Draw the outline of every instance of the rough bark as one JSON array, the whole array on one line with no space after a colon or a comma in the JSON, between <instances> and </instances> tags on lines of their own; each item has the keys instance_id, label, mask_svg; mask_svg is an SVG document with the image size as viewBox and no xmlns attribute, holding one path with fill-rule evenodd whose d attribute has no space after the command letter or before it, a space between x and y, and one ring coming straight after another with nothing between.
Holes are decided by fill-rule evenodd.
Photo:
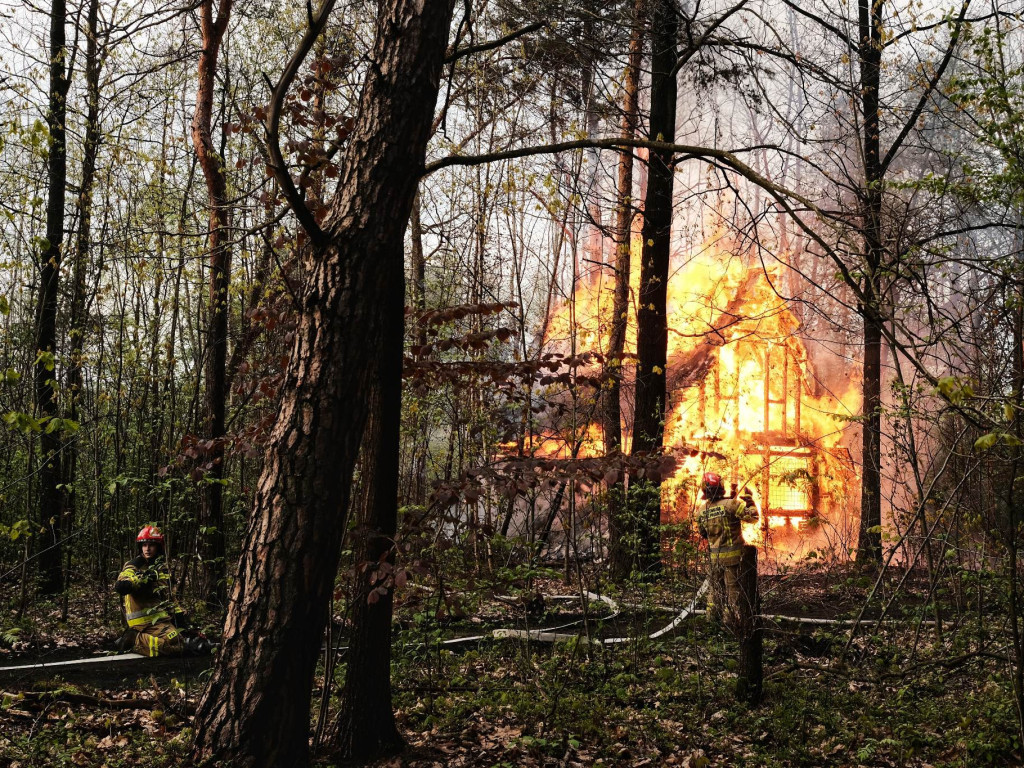
<instances>
[{"instance_id":1,"label":"rough bark","mask_svg":"<svg viewBox=\"0 0 1024 768\"><path fill-rule=\"evenodd\" d=\"M637 315L637 356L636 393L632 453L652 452L660 449L663 441L666 392L667 321L666 302L669 267L673 189L672 152L652 151L649 158L647 191L644 208L643 241ZM677 59L676 42L678 21L673 3L668 0L658 0L652 6L651 105L649 132L651 140L672 143L675 136L677 81L674 71ZM660 542L657 534L660 523L660 503L650 503L646 512L638 560L646 573L660 568Z\"/></svg>"},{"instance_id":2,"label":"rough bark","mask_svg":"<svg viewBox=\"0 0 1024 768\"><path fill-rule=\"evenodd\" d=\"M859 308L863 323L863 395L861 516L857 560L878 563L881 559L881 477L880 466L881 440L881 354L882 322L878 304L880 297L879 284L883 247L881 239L882 201L881 185L883 173L880 146L879 87L882 49L881 32L882 0L859 0L859 51L863 128L862 145L865 180L861 203L864 250L863 301Z\"/></svg>"},{"instance_id":3,"label":"rough bark","mask_svg":"<svg viewBox=\"0 0 1024 768\"><path fill-rule=\"evenodd\" d=\"M214 146L212 134L213 103L219 54L230 17L233 0L221 0L214 15L214 0L203 0L199 6L202 47L199 58L196 106L191 128L193 145L206 182L209 208L208 239L210 273L205 376L205 435L211 445L206 456L211 466L203 492L200 513L200 555L202 559L204 597L211 610L220 611L226 599L224 522L223 513L224 442L227 398L226 369L228 338L228 299L231 253L229 244L231 220L224 161Z\"/></svg>"},{"instance_id":4,"label":"rough bark","mask_svg":"<svg viewBox=\"0 0 1024 768\"><path fill-rule=\"evenodd\" d=\"M405 745L394 721L390 680L394 547L398 515L397 511L401 421L404 279L397 278L389 283L390 295L385 297L388 308L378 362L379 366L366 429L367 467L355 544L356 562L367 567L358 572L351 610L352 631L350 636L342 704L336 725L335 749L341 758L365 761L399 751Z\"/></svg>"},{"instance_id":5,"label":"rough bark","mask_svg":"<svg viewBox=\"0 0 1024 768\"><path fill-rule=\"evenodd\" d=\"M46 241L40 256L39 289L37 309L36 341L37 355L34 372L35 409L37 418L55 419L58 415L57 393L54 386L59 275L63 249L67 179L66 134L66 99L69 86L65 29L66 19L66 4L64 0L53 0L50 11L49 84L47 123L49 134L48 182L46 216ZM61 464L61 430L44 430L40 437L39 502L39 519L46 534L40 537L40 593L48 595L59 594L63 588L62 550L64 504L61 486L63 479Z\"/></svg>"},{"instance_id":6,"label":"rough bark","mask_svg":"<svg viewBox=\"0 0 1024 768\"><path fill-rule=\"evenodd\" d=\"M373 49L350 143L340 167L338 191L306 261L296 336L285 377L277 420L270 437L230 600L222 649L196 718L196 755L244 766L300 766L308 764L309 713L312 679L338 564L350 493L349 489L368 410L370 389L382 351L374 343L385 337L387 315L402 312L387 303L404 271L403 237L424 158L451 16L449 0L389 0L380 6Z\"/></svg>"},{"instance_id":7,"label":"rough bark","mask_svg":"<svg viewBox=\"0 0 1024 768\"><path fill-rule=\"evenodd\" d=\"M604 396L602 413L606 454L612 455L622 450L621 399L622 372L628 316L631 261L630 245L634 207L632 195L633 185L633 152L629 150L621 153L618 171L614 239L615 246L613 303L608 346L603 373ZM624 73L621 136L628 141L636 137L639 109L639 84L642 62L644 34L643 16L645 0L635 0L633 26L631 34L628 63ZM622 545L623 523L620 509L612 508L609 513L609 558L613 576L620 578L628 575L631 560ZM620 480L618 493L610 493L609 498L624 498L624 489Z\"/></svg>"}]
</instances>

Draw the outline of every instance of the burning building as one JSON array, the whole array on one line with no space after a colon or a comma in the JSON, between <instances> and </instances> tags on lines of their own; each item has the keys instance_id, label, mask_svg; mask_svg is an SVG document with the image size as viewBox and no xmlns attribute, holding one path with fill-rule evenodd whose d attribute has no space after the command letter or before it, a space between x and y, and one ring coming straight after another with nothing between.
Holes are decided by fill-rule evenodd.
<instances>
[{"instance_id":1,"label":"burning building","mask_svg":"<svg viewBox=\"0 0 1024 768\"><path fill-rule=\"evenodd\" d=\"M778 290L782 273L720 246L706 245L670 276L667 307L669 332L665 449L679 457L677 472L663 484L663 520L673 523L688 517L697 503L699 479L705 470L719 471L737 488L750 488L758 504L761 519L746 532L747 541L785 546L783 541L815 538L823 523L845 536L855 529L856 514L851 514L847 500L858 497L857 477L849 450L848 426L860 407L857 383L842 375L843 391L834 391L818 374L797 314ZM606 344L612 279L601 274L578 285L570 306L557 313L549 325L548 339L576 335L575 349L602 350ZM635 312L630 310L627 353L635 343ZM624 394L623 414L628 413L629 387ZM630 426L628 414L624 429L628 447Z\"/></svg>"}]
</instances>

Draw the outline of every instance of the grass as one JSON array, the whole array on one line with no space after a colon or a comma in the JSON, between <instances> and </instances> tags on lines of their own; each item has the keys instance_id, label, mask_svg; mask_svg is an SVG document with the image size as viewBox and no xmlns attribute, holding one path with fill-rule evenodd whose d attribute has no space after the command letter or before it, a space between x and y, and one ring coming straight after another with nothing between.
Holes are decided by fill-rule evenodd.
<instances>
[{"instance_id":1,"label":"grass","mask_svg":"<svg viewBox=\"0 0 1024 768\"><path fill-rule=\"evenodd\" d=\"M482 641L469 649L447 650L439 641L457 634L486 634L491 626L537 626L513 605L488 600L484 592L464 595L468 618L438 615L428 589L408 590L399 607L393 668L394 700L399 722L411 749L385 764L415 768L487 766L779 766L912 766L959 767L1021 765L1021 748L1007 664L977 650L1000 651L998 614L991 615L981 628L970 626L966 616L957 635L948 630L941 643L930 632L917 636L915 623L887 621L875 632L871 624L847 647L848 628L769 625L765 636L765 702L754 708L735 701L737 645L727 631L701 618L690 618L674 636L605 647L580 639L548 645L522 641ZM191 735L187 713L195 708L197 689L186 702L182 689L163 679L157 691L147 679L131 690L99 691L86 686L51 687L52 698L19 701L16 690L0 699L0 766L186 766ZM868 580L855 576L813 578L801 572L766 585L766 612L806 603L818 613L829 606L855 610ZM618 588L616 599L633 605L635 625L656 628L666 614L655 607L681 604L694 587L666 579L660 584ZM101 708L60 696L61 692L104 698L138 696L164 699L141 709ZM38 638L65 636L70 627L44 625L53 612L42 612L23 634ZM574 591L558 583L529 584L548 593ZM563 619L550 602L545 627ZM918 616L919 604L906 612Z\"/></svg>"}]
</instances>

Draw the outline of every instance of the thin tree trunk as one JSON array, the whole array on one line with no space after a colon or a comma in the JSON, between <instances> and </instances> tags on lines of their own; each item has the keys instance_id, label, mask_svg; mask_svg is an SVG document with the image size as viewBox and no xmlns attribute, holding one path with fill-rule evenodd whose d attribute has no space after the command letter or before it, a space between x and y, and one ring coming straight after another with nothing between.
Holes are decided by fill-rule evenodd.
<instances>
[{"instance_id":1,"label":"thin tree trunk","mask_svg":"<svg viewBox=\"0 0 1024 768\"><path fill-rule=\"evenodd\" d=\"M192 123L192 138L198 161L205 177L210 208L208 238L210 275L205 378L205 434L210 443L206 457L211 466L203 492L200 514L200 552L203 568L203 589L205 601L212 611L220 611L226 601L224 520L223 513L224 444L227 400L226 375L230 266L231 253L229 244L231 217L224 160L214 147L212 136L212 113L218 57L230 17L233 0L221 0L214 17L213 0L203 0L200 5L200 26L203 46L199 58L196 108Z\"/></svg>"},{"instance_id":2,"label":"thin tree trunk","mask_svg":"<svg viewBox=\"0 0 1024 768\"><path fill-rule=\"evenodd\" d=\"M608 348L603 372L604 400L602 412L606 455L612 455L622 450L621 401L622 370L628 318L631 263L631 235L634 207L632 195L633 183L633 152L629 150L620 154L615 230L614 289ZM645 0L635 0L629 58L624 75L621 137L629 141L636 137L639 111L639 85L643 53ZM630 559L622 546L623 523L620 508L610 508L608 517L609 529L609 557L613 576L621 578L629 575ZM624 484L621 479L617 484L618 493L609 493L609 499L624 499Z\"/></svg>"},{"instance_id":3,"label":"thin tree trunk","mask_svg":"<svg viewBox=\"0 0 1024 768\"><path fill-rule=\"evenodd\" d=\"M1021 601L1018 560L1020 547L1019 532L1021 514L1018 510L1022 504L1015 480L1020 469L1019 453L1009 463L1006 486L1006 514L1008 518L1005 523L1008 572L1007 576L1008 598L1008 611L1013 647L1012 683L1017 720L1018 737L1024 738L1024 640L1021 629ZM1019 285L1014 287L1010 318L1013 344L1011 377L1012 385L1011 400L1014 412L1013 429L1015 437L1024 441L1024 354L1024 290Z\"/></svg>"},{"instance_id":4,"label":"thin tree trunk","mask_svg":"<svg viewBox=\"0 0 1024 768\"><path fill-rule=\"evenodd\" d=\"M64 235L65 201L67 181L66 132L66 99L69 87L65 30L66 16L66 0L52 0L50 17L48 129L49 133L48 194L46 214L46 242L41 254L37 316L36 358L34 376L36 418L56 419L59 414L55 386L56 326L58 302L58 285ZM61 453L62 430L45 428L40 437L39 518L46 534L40 538L40 593L48 595L58 595L63 589L62 539L64 534Z\"/></svg>"},{"instance_id":5,"label":"thin tree trunk","mask_svg":"<svg viewBox=\"0 0 1024 768\"><path fill-rule=\"evenodd\" d=\"M660 451L663 441L666 392L667 323L666 302L669 270L674 171L671 152L654 151L650 152L648 185L644 209L643 244L637 315L637 356L636 393L632 453ZM652 8L652 67L651 110L649 132L651 140L674 142L677 89L674 70L677 58L676 41L678 22L674 5L670 0L657 0ZM639 561L644 572L651 573L660 569L660 503L655 499L648 503L641 526Z\"/></svg>"},{"instance_id":6,"label":"thin tree trunk","mask_svg":"<svg viewBox=\"0 0 1024 768\"><path fill-rule=\"evenodd\" d=\"M423 232L421 218L421 195L417 192L413 203L409 227L411 242L412 282L412 304L418 318L426 309L426 261L423 246ZM420 505L424 504L427 496L427 481L426 472L429 441L429 416L422 408L416 418L415 428L410 440L412 457L411 465L412 479L411 488L408 494L408 503ZM415 343L421 347L427 344L426 324L417 322Z\"/></svg>"},{"instance_id":7,"label":"thin tree trunk","mask_svg":"<svg viewBox=\"0 0 1024 768\"><path fill-rule=\"evenodd\" d=\"M452 10L449 0L390 0L381 5L358 115L340 171L338 191L307 261L293 348L286 373L276 422L269 441L229 605L222 648L196 717L196 755L242 766L307 766L312 679L337 571L350 494L350 484L364 428L374 374L378 367L388 318L404 310L388 303L404 270L404 233L425 154ZM309 211L297 212L308 223Z\"/></svg>"},{"instance_id":8,"label":"thin tree trunk","mask_svg":"<svg viewBox=\"0 0 1024 768\"><path fill-rule=\"evenodd\" d=\"M879 310L880 293L879 272L882 255L881 228L882 204L881 188L882 170L880 153L879 92L882 47L881 38L881 19L883 0L859 0L860 56L860 71L863 117L863 157L865 176L862 204L865 273L863 283L865 300L860 307L863 323L863 394L861 515L857 558L859 562L879 563L881 559L881 478L880 466L881 440L881 356L882 322Z\"/></svg>"},{"instance_id":9,"label":"thin tree trunk","mask_svg":"<svg viewBox=\"0 0 1024 768\"><path fill-rule=\"evenodd\" d=\"M99 121L100 78L101 64L98 35L99 0L90 0L87 12L85 75L87 105L80 188L77 204L78 214L78 229L76 237L72 278L72 296L68 323L69 349L67 374L68 402L68 420L79 422L79 407L83 386L83 354L87 320L86 276L89 271L92 217L97 158L101 137ZM66 496L66 521L68 529L73 529L77 505L77 484L79 445L76 439L67 444L63 467Z\"/></svg>"},{"instance_id":10,"label":"thin tree trunk","mask_svg":"<svg viewBox=\"0 0 1024 768\"><path fill-rule=\"evenodd\" d=\"M606 392L603 412L606 452L610 454L621 449L622 441L621 416L621 379L627 327L631 263L631 233L634 210L632 194L634 157L632 150L621 152L618 171L615 233L614 290L609 343L604 373ZM630 41L630 54L624 77L623 108L621 137L630 142L636 136L639 108L639 84L642 62L644 35L643 16L645 0L634 0L634 25Z\"/></svg>"}]
</instances>

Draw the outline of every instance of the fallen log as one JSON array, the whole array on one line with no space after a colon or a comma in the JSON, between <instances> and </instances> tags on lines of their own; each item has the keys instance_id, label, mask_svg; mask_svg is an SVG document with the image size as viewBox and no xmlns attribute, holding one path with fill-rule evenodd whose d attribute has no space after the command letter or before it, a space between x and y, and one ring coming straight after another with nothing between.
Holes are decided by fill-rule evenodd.
<instances>
[{"instance_id":1,"label":"fallen log","mask_svg":"<svg viewBox=\"0 0 1024 768\"><path fill-rule=\"evenodd\" d=\"M49 705L55 703L62 703L93 706L109 709L149 709L157 706L159 702L155 699L142 699L138 698L120 699L105 698L91 695L68 691L30 691L20 692L0 691L0 696L23 706L36 705Z\"/></svg>"}]
</instances>

